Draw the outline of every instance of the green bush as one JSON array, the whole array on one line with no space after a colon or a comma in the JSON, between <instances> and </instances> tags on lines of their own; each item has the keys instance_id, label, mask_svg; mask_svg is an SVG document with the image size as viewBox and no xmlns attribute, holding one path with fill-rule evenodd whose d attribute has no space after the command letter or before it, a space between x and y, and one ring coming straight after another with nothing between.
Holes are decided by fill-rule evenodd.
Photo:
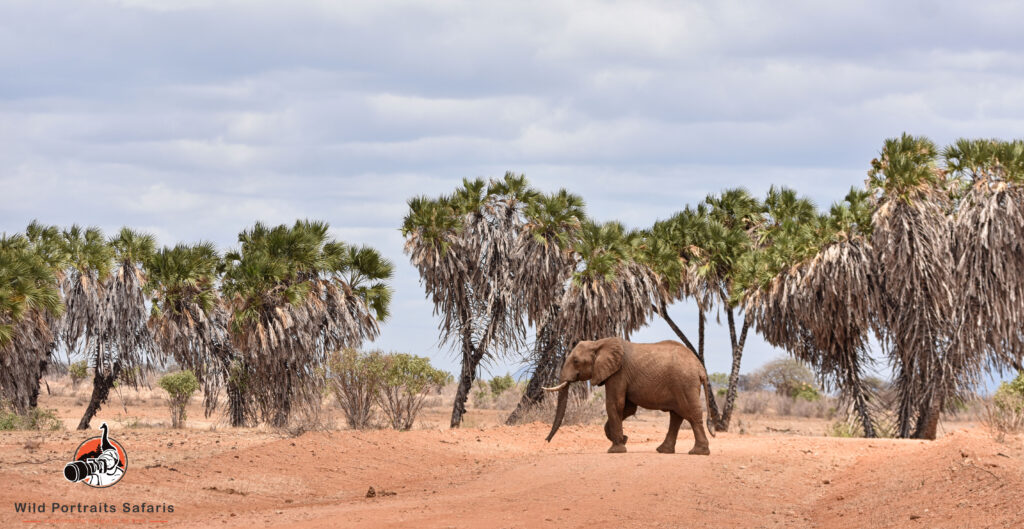
<instances>
[{"instance_id":1,"label":"green bush","mask_svg":"<svg viewBox=\"0 0 1024 529\"><path fill-rule=\"evenodd\" d=\"M509 374L492 378L489 382L490 391L494 397L500 396L505 391L515 386L515 379Z\"/></svg>"},{"instance_id":2,"label":"green bush","mask_svg":"<svg viewBox=\"0 0 1024 529\"><path fill-rule=\"evenodd\" d=\"M803 383L790 389L791 392L789 396L795 399L801 399L810 402L814 402L821 399L821 394L815 386L805 383Z\"/></svg>"},{"instance_id":3,"label":"green bush","mask_svg":"<svg viewBox=\"0 0 1024 529\"><path fill-rule=\"evenodd\" d=\"M378 402L393 428L397 430L407 430L411 428L429 392L443 386L452 380L452 376L446 372L433 368L430 364L429 359L407 354L394 353L384 356L383 382Z\"/></svg>"},{"instance_id":4,"label":"green bush","mask_svg":"<svg viewBox=\"0 0 1024 529\"><path fill-rule=\"evenodd\" d=\"M63 422L56 416L56 409L47 409L33 408L23 415L18 414L5 405L0 407L0 431L25 430L47 430L51 431L60 430L64 428Z\"/></svg>"},{"instance_id":5,"label":"green bush","mask_svg":"<svg viewBox=\"0 0 1024 529\"><path fill-rule=\"evenodd\" d=\"M192 371L186 370L163 376L159 381L159 386L168 393L173 428L182 428L187 418L186 407L193 394L199 389L199 383Z\"/></svg>"},{"instance_id":6,"label":"green bush","mask_svg":"<svg viewBox=\"0 0 1024 529\"><path fill-rule=\"evenodd\" d=\"M370 426L373 418L373 406L378 399L383 383L384 373L386 366L384 359L385 355L380 350L363 353L350 348L333 354L329 360L327 378L328 384L344 414L349 427L353 429L363 429Z\"/></svg>"},{"instance_id":7,"label":"green bush","mask_svg":"<svg viewBox=\"0 0 1024 529\"><path fill-rule=\"evenodd\" d=\"M1018 412L1024 410L1024 372L1021 372L1014 380L1000 384L993 398L994 403L998 408Z\"/></svg>"},{"instance_id":8,"label":"green bush","mask_svg":"<svg viewBox=\"0 0 1024 529\"><path fill-rule=\"evenodd\" d=\"M725 373L717 372L708 375L708 379L713 388L727 388L729 381L729 375Z\"/></svg>"},{"instance_id":9,"label":"green bush","mask_svg":"<svg viewBox=\"0 0 1024 529\"><path fill-rule=\"evenodd\" d=\"M71 378L72 386L73 389L77 387L88 375L88 363L84 359L76 362L70 363L68 372Z\"/></svg>"}]
</instances>

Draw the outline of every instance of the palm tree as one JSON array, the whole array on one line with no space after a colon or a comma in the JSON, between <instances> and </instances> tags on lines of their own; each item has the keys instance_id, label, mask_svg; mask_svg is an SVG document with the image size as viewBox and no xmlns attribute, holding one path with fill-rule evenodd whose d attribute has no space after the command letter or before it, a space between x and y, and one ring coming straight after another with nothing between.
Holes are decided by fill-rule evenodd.
<instances>
[{"instance_id":1,"label":"palm tree","mask_svg":"<svg viewBox=\"0 0 1024 529\"><path fill-rule=\"evenodd\" d=\"M244 387L245 394L253 399L262 419L277 427L284 427L294 409L317 409L321 398L322 383L317 375L323 366L330 351L359 346L365 340L375 338L379 331L377 314L386 314L386 306L379 291L376 298L363 297L344 278L354 276L375 277L379 271L361 269L362 263L349 261L348 246L329 237L327 223L298 220L293 226L269 227L261 223L239 234L240 250L227 253L223 292L229 303L232 341L241 358L231 375ZM376 313L370 304L375 301L383 310ZM389 270L381 280L391 278Z\"/></svg>"},{"instance_id":2,"label":"palm tree","mask_svg":"<svg viewBox=\"0 0 1024 529\"><path fill-rule=\"evenodd\" d=\"M745 316L738 333L735 319L737 304L743 292L737 290L733 280L739 262L753 247L753 234L763 221L763 205L744 188L723 190L719 195L709 195L705 200L708 221L700 249L702 256L697 275L702 288L708 292L710 299L718 302L726 314L730 337L732 363L726 397L716 428L721 431L728 431L737 394L742 355L751 320Z\"/></svg>"},{"instance_id":3,"label":"palm tree","mask_svg":"<svg viewBox=\"0 0 1024 529\"><path fill-rule=\"evenodd\" d=\"M528 321L536 330L536 338L529 357L532 375L518 405L506 420L506 424L515 424L536 404L544 398L543 387L553 383L570 344L566 341L557 325L558 305L575 268L573 249L585 219L583 199L562 189L555 193L541 196L524 207L526 222L518 236L518 256L513 273L516 289L524 299Z\"/></svg>"},{"instance_id":4,"label":"palm tree","mask_svg":"<svg viewBox=\"0 0 1024 529\"><path fill-rule=\"evenodd\" d=\"M517 240L523 224L522 208L537 198L537 193L529 188L524 177L507 172L503 179L485 182L481 179L464 181L454 194L436 199L417 197L409 200L409 212L403 221L402 234L406 238L405 251L419 272L421 282L441 318L439 325L441 343L459 343L462 366L450 426L458 427L465 412L465 403L481 362L513 349L524 340L523 299L515 290L512 276L509 272L519 258Z\"/></svg>"},{"instance_id":5,"label":"palm tree","mask_svg":"<svg viewBox=\"0 0 1024 529\"><path fill-rule=\"evenodd\" d=\"M232 367L237 366L238 356L231 343L229 329L229 314L218 290L220 255L213 244L204 242L193 245L179 244L172 248L166 247L156 252L146 265L148 280L145 291L153 297L149 326L160 348L181 366L193 372L203 385L205 409L208 416L216 407L218 394L225 385L228 395L229 419L232 426L246 426L255 417L249 399L245 398L236 376L232 378Z\"/></svg>"},{"instance_id":6,"label":"palm tree","mask_svg":"<svg viewBox=\"0 0 1024 529\"><path fill-rule=\"evenodd\" d=\"M638 258L655 272L660 281L662 294L660 304L653 309L665 321L681 341L694 352L705 369L704 343L706 323L706 312L712 303L712 296L705 283L698 280L698 270L702 257L701 247L709 231L706 204L701 204L695 209L688 207L666 220L657 221L650 230L644 231L644 240ZM698 343L696 347L669 314L668 308L671 304L691 297L696 302L698 310ZM709 413L713 422L717 423L720 419L719 410L709 381L705 388L709 398L710 406Z\"/></svg>"},{"instance_id":7,"label":"palm tree","mask_svg":"<svg viewBox=\"0 0 1024 529\"><path fill-rule=\"evenodd\" d=\"M145 375L144 368L161 353L148 328L146 304L144 264L151 258L155 250L155 238L123 227L119 234L109 240L109 247L113 252L114 266L108 278L100 275L97 293L100 300L99 307L89 307L90 311L98 309L94 320L88 323L91 340L86 341L86 353L94 369L94 384L90 401L78 426L80 430L88 429L92 418L106 401L115 382L121 381L136 386Z\"/></svg>"},{"instance_id":8,"label":"palm tree","mask_svg":"<svg viewBox=\"0 0 1024 529\"><path fill-rule=\"evenodd\" d=\"M614 221L601 224L587 221L583 225L575 250L578 261L577 270L559 302L558 327L571 344L584 340L594 340L611 336L620 336L625 338L646 325L661 297L660 283L655 272L637 260L635 252L640 245L642 233L627 231L622 224Z\"/></svg>"},{"instance_id":9,"label":"palm tree","mask_svg":"<svg viewBox=\"0 0 1024 529\"><path fill-rule=\"evenodd\" d=\"M643 243L643 233L627 231L622 224L614 221L601 224L585 221L574 249L577 261L576 270L559 303L559 310L556 321L558 328L571 347L583 340L593 340L613 336L629 339L629 335L647 324L662 296L661 285L656 273L637 259L637 254ZM570 388L565 385L559 389L554 424L560 424L566 410Z\"/></svg>"},{"instance_id":10,"label":"palm tree","mask_svg":"<svg viewBox=\"0 0 1024 529\"><path fill-rule=\"evenodd\" d=\"M799 359L811 365L823 377L826 387L838 388L852 404L859 417L866 437L874 437L876 433L869 407L870 392L864 381L864 369L871 363L867 352L869 333L873 324L870 301L875 295L875 278L867 236L870 232L871 206L867 192L852 189L843 203L833 205L828 217L818 217L809 201L800 201L791 190L771 191L766 203L770 221L763 240L771 242L746 261L740 281L746 283L743 304L761 335L771 344L785 349Z\"/></svg>"},{"instance_id":11,"label":"palm tree","mask_svg":"<svg viewBox=\"0 0 1024 529\"><path fill-rule=\"evenodd\" d=\"M16 412L24 413L36 405L40 380L53 348L55 324L63 309L53 269L42 256L35 252L27 238L19 234L11 236L4 234L0 236L0 367L0 399L10 402Z\"/></svg>"},{"instance_id":12,"label":"palm tree","mask_svg":"<svg viewBox=\"0 0 1024 529\"><path fill-rule=\"evenodd\" d=\"M948 337L953 325L953 262L950 221L947 214L953 209L945 174L936 164L937 149L930 139L903 134L900 138L886 139L879 158L872 161L867 185L879 201L873 219L872 245L874 250L874 265L880 274L875 310L880 326L880 336L896 368L896 384L899 397L898 426L900 437L909 437L912 423L916 418L915 437L934 438L939 413L946 398L955 394L958 385L956 372L949 356Z\"/></svg>"},{"instance_id":13,"label":"palm tree","mask_svg":"<svg viewBox=\"0 0 1024 529\"><path fill-rule=\"evenodd\" d=\"M976 385L981 379L982 369L986 367L1001 373L1009 366L1021 371L1024 354L1024 333L1020 323L1024 320L1024 252L1021 242L1024 238L1024 141L972 140L960 139L943 151L947 170L962 183L961 188L965 191L953 220L953 249L956 262L955 283L961 293L957 298L956 332L951 346L955 359L963 363L963 381Z\"/></svg>"},{"instance_id":14,"label":"palm tree","mask_svg":"<svg viewBox=\"0 0 1024 529\"><path fill-rule=\"evenodd\" d=\"M39 256L52 271L54 287L59 297L61 294L60 287L67 264L67 257L62 248L60 230L55 226L44 226L33 220L27 227L25 233L33 253ZM47 370L55 352L58 346L59 336L64 314L63 307L63 299L60 312L45 311L41 313L45 326L49 328L49 342L39 356L38 369L32 387L29 402L30 407L37 406L43 376Z\"/></svg>"}]
</instances>

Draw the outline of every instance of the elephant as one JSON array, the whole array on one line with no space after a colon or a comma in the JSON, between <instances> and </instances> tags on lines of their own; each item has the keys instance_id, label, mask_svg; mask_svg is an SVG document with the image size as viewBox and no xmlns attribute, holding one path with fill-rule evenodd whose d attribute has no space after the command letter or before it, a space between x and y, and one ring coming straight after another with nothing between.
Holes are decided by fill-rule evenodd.
<instances>
[{"instance_id":1,"label":"elephant","mask_svg":"<svg viewBox=\"0 0 1024 529\"><path fill-rule=\"evenodd\" d=\"M689 454L710 455L709 443L702 420L701 390L707 387L707 373L695 354L679 342L668 340L656 343L634 343L615 337L591 341L580 341L566 358L560 373L560 383L556 386L543 388L550 392L558 392L556 416L546 441L550 442L560 427L566 408L569 386L573 382L590 380L591 384L606 387L606 406L608 418L604 426L605 434L612 443L608 453L625 453L627 436L623 435L622 421L635 413L638 407L670 412L670 424L665 440L656 450L661 453L674 453L677 436L682 420L687 420L692 428L695 443ZM714 436L714 427L709 416L707 422L708 431ZM705 389L705 399L710 410L710 398Z\"/></svg>"}]
</instances>

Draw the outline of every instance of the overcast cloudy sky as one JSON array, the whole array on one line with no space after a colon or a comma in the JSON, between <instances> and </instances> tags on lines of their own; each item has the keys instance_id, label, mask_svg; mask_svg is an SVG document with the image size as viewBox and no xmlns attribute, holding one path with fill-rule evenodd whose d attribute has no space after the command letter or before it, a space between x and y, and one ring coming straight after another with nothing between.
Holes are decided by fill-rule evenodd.
<instances>
[{"instance_id":1,"label":"overcast cloudy sky","mask_svg":"<svg viewBox=\"0 0 1024 529\"><path fill-rule=\"evenodd\" d=\"M689 2L465 1L389 2L178 0L69 1L0 1L0 231L19 231L34 217L46 223L97 225L110 232L125 224L151 231L165 244L206 239L230 248L239 230L259 220L277 224L305 217L327 220L344 241L373 244L397 264L393 318L384 328L379 347L429 355L449 370L456 366L451 353L436 349L436 321L402 249L399 227L409 196L450 192L462 178L521 172L544 191L565 187L585 197L590 215L643 227L727 186L743 186L762 194L772 183L796 188L824 207L864 181L864 172L885 138L908 130L943 143L960 136L1021 137L1024 133L1024 8L1019 2L788 2ZM710 328L710 371L728 370L727 332ZM745 372L781 353L751 336ZM679 304L672 312L688 331L695 327L692 309ZM673 337L660 320L634 339Z\"/></svg>"}]
</instances>

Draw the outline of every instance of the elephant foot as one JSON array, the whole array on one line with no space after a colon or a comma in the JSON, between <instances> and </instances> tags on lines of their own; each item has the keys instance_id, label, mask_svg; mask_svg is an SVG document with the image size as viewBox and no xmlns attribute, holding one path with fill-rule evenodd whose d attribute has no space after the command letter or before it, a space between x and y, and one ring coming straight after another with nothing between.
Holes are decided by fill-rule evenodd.
<instances>
[{"instance_id":1,"label":"elephant foot","mask_svg":"<svg viewBox=\"0 0 1024 529\"><path fill-rule=\"evenodd\" d=\"M622 438L622 444L624 445L626 444L628 440L628 436L627 435L623 435Z\"/></svg>"},{"instance_id":2,"label":"elephant foot","mask_svg":"<svg viewBox=\"0 0 1024 529\"><path fill-rule=\"evenodd\" d=\"M675 453L674 446L663 444L657 447L656 451L660 453L667 454L671 454Z\"/></svg>"},{"instance_id":3,"label":"elephant foot","mask_svg":"<svg viewBox=\"0 0 1024 529\"><path fill-rule=\"evenodd\" d=\"M626 447L622 444L614 444L608 449L608 453L626 453L627 451Z\"/></svg>"},{"instance_id":4,"label":"elephant foot","mask_svg":"<svg viewBox=\"0 0 1024 529\"><path fill-rule=\"evenodd\" d=\"M691 455L710 455L710 450L708 446L694 446L688 453Z\"/></svg>"}]
</instances>

